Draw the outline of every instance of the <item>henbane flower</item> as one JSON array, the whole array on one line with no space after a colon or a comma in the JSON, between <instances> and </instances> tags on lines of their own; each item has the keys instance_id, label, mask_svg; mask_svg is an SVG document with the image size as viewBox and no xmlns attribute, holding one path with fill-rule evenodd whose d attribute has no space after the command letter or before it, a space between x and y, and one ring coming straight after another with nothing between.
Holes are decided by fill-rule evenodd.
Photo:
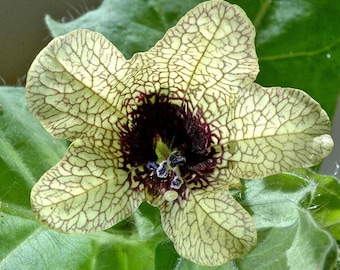
<instances>
[{"instance_id":1,"label":"henbane flower","mask_svg":"<svg viewBox=\"0 0 340 270\"><path fill-rule=\"evenodd\" d=\"M258 62L254 45L255 29L242 9L223 1L209 1L199 5L190 11L149 51L135 54L129 61L102 35L88 30L77 30L53 40L34 60L27 77L27 102L32 113L52 135L72 141L67 152L61 161L43 175L31 192L32 209L43 223L58 231L87 233L108 228L131 215L144 200L159 208L164 230L181 256L203 265L218 265L248 253L256 243L256 228L249 213L231 196L229 189L241 187L240 178L252 179L262 177L299 167L308 167L317 164L332 151L333 142L330 136L330 120L317 102L300 90L276 87L264 88L254 82L258 72Z\"/></svg>"}]
</instances>

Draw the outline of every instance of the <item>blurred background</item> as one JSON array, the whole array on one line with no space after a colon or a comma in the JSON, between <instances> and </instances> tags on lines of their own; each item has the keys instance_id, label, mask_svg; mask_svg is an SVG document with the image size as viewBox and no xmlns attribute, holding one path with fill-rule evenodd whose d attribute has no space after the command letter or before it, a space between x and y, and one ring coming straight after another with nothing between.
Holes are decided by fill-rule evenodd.
<instances>
[{"instance_id":1,"label":"blurred background","mask_svg":"<svg viewBox=\"0 0 340 270\"><path fill-rule=\"evenodd\" d=\"M0 0L0 85L24 85L25 75L32 61L37 54L51 39L49 32L45 24L44 19L46 14L51 15L55 20L62 21L69 21L80 16L87 11L97 8L101 4L102 0L63 0L59 1L51 0Z\"/></svg>"}]
</instances>

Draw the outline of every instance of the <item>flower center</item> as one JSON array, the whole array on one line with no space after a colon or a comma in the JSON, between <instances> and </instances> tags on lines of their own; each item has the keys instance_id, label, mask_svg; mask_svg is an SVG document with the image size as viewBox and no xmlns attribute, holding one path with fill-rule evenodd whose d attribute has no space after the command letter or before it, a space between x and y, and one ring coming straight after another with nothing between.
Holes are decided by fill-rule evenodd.
<instances>
[{"instance_id":1,"label":"flower center","mask_svg":"<svg viewBox=\"0 0 340 270\"><path fill-rule=\"evenodd\" d=\"M167 160L163 160L159 165L156 162L150 161L147 163L146 167L153 172L150 173L150 177L156 176L158 179L155 181L164 181L169 183L168 191L167 189L164 194L164 198L168 201L174 201L178 196L178 191L182 185L183 181L181 177L180 170L179 166L183 166L186 161L184 157L180 156L179 152L175 151L170 154Z\"/></svg>"},{"instance_id":2,"label":"flower center","mask_svg":"<svg viewBox=\"0 0 340 270\"><path fill-rule=\"evenodd\" d=\"M168 201L175 201L178 197L185 199L186 189L204 188L209 185L209 178L215 167L216 163L215 150L212 146L212 134L208 125L205 121L202 113L198 112L194 115L183 106L172 104L163 96L144 97L143 104L130 114L132 120L124 127L127 132L122 133L121 143L125 169L134 168L133 181L138 182L138 188L147 192L150 203L162 197Z\"/></svg>"}]
</instances>

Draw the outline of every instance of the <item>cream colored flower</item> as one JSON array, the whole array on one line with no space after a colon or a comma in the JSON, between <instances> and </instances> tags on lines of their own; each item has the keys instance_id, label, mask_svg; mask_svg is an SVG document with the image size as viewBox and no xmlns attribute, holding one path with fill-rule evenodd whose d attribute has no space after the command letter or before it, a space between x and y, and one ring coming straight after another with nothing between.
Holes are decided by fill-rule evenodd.
<instances>
[{"instance_id":1,"label":"cream colored flower","mask_svg":"<svg viewBox=\"0 0 340 270\"><path fill-rule=\"evenodd\" d=\"M52 135L73 141L61 162L44 174L34 187L31 196L33 210L40 220L52 228L64 232L78 232L87 233L108 228L132 214L144 200L160 209L164 230L181 256L203 265L218 265L248 253L256 243L256 229L249 213L241 207L231 195L228 189L240 187L240 178L258 178L299 167L308 167L319 163L332 149L329 118L316 101L300 90L276 87L264 88L254 82L258 72L258 63L254 46L255 30L245 13L237 6L221 1L211 1L200 4L190 11L149 51L135 54L129 61L102 35L86 30L77 30L53 40L35 59L29 71L27 81L27 102L32 113Z\"/></svg>"}]
</instances>

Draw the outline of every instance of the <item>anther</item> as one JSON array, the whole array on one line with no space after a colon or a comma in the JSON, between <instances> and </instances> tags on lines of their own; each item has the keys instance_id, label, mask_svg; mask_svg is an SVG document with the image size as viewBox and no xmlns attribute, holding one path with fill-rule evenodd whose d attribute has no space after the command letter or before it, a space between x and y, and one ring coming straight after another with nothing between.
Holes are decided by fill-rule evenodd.
<instances>
[{"instance_id":1,"label":"anther","mask_svg":"<svg viewBox=\"0 0 340 270\"><path fill-rule=\"evenodd\" d=\"M168 164L167 161L162 161L159 166L156 170L157 176L160 178L166 178L168 174L168 172L167 168Z\"/></svg>"},{"instance_id":2,"label":"anther","mask_svg":"<svg viewBox=\"0 0 340 270\"><path fill-rule=\"evenodd\" d=\"M157 170L159 166L154 162L148 161L148 163L146 165L147 169L156 171Z\"/></svg>"},{"instance_id":3,"label":"anther","mask_svg":"<svg viewBox=\"0 0 340 270\"><path fill-rule=\"evenodd\" d=\"M173 152L169 155L169 156L168 160L170 164L171 167L173 168L177 166L177 165L181 165L180 166L185 164L186 160L184 157L180 156L180 153L177 151Z\"/></svg>"},{"instance_id":4,"label":"anther","mask_svg":"<svg viewBox=\"0 0 340 270\"><path fill-rule=\"evenodd\" d=\"M175 176L173 180L172 179L170 187L174 189L179 189L182 183L181 184L181 179L177 176Z\"/></svg>"}]
</instances>

